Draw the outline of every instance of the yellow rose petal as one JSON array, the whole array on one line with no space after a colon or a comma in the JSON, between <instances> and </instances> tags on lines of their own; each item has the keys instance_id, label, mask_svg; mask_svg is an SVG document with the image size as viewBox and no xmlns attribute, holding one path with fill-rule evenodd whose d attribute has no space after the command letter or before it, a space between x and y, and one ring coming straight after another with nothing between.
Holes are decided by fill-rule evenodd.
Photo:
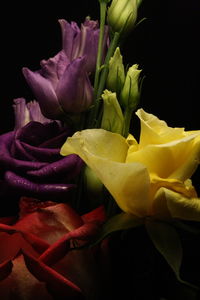
<instances>
[{"instance_id":1,"label":"yellow rose petal","mask_svg":"<svg viewBox=\"0 0 200 300\"><path fill-rule=\"evenodd\" d=\"M200 221L200 199L198 198L194 198L186 197L180 193L171 190L163 187L161 188L160 188L156 194L153 205L153 209L152 210L153 214L162 217L168 217L179 218L179 219L195 221Z\"/></svg>"},{"instance_id":2,"label":"yellow rose petal","mask_svg":"<svg viewBox=\"0 0 200 300\"><path fill-rule=\"evenodd\" d=\"M172 217L187 220L196 221L200 221L200 199L198 198L188 198L176 192L166 189L165 190L165 195L167 203L167 206Z\"/></svg>"},{"instance_id":3,"label":"yellow rose petal","mask_svg":"<svg viewBox=\"0 0 200 300\"><path fill-rule=\"evenodd\" d=\"M138 163L127 164L110 161L100 157L92 155L91 153L87 153L85 161L88 165L95 173L111 194L121 209L126 212L131 213L137 216L144 216L148 214L149 207L150 203L150 197L149 193L150 189L150 181L148 173L145 167Z\"/></svg>"},{"instance_id":4,"label":"yellow rose petal","mask_svg":"<svg viewBox=\"0 0 200 300\"><path fill-rule=\"evenodd\" d=\"M158 176L164 178L168 177L184 181L191 176L194 172L199 162L200 143L195 143L195 139L200 135L196 132L195 134L189 135L181 139L164 144L158 145L148 145L143 148L137 151L133 148L129 149L127 157L126 162L139 162L145 165L150 173L156 174Z\"/></svg>"},{"instance_id":5,"label":"yellow rose petal","mask_svg":"<svg viewBox=\"0 0 200 300\"><path fill-rule=\"evenodd\" d=\"M63 156L74 153L80 155L84 161L84 155L85 151L92 153L95 155L100 155L100 156L113 161L124 162L126 158L128 149L128 144L126 143L126 139L121 136L121 135L110 132L103 129L89 129L77 132L70 138L69 137L62 147L60 152Z\"/></svg>"},{"instance_id":6,"label":"yellow rose petal","mask_svg":"<svg viewBox=\"0 0 200 300\"><path fill-rule=\"evenodd\" d=\"M141 123L140 146L140 147L144 147L145 145L152 144L160 144L167 143L174 140L179 139L180 139L186 136L184 129L185 128L175 128L169 127L165 121L160 120L155 116L152 114L147 113L142 109L138 109L140 110L137 110L136 114L139 118Z\"/></svg>"},{"instance_id":7,"label":"yellow rose petal","mask_svg":"<svg viewBox=\"0 0 200 300\"><path fill-rule=\"evenodd\" d=\"M73 151L70 153L77 153L95 173L109 191L123 211L131 213L140 216L146 215L148 210L149 203L150 179L146 167L138 163L134 163L128 164L124 163L128 149L128 145L126 141L122 136L100 129L91 129L78 132L72 137L68 139L61 149L61 154L63 155L68 154L68 150Z\"/></svg>"},{"instance_id":8,"label":"yellow rose petal","mask_svg":"<svg viewBox=\"0 0 200 300\"><path fill-rule=\"evenodd\" d=\"M200 141L196 142L195 140L188 148L186 146L185 149L180 149L176 156L180 158L176 160L180 162L179 163L173 173L168 177L172 178L175 178L184 181L188 178L190 178L196 170L198 166L200 163ZM199 138L197 135L197 139Z\"/></svg>"}]
</instances>

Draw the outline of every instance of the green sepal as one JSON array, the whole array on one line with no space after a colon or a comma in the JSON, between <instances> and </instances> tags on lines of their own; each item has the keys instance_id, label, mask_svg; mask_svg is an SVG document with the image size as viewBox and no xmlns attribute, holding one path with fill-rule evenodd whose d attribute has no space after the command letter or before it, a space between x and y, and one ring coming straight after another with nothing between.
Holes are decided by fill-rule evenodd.
<instances>
[{"instance_id":1,"label":"green sepal","mask_svg":"<svg viewBox=\"0 0 200 300\"><path fill-rule=\"evenodd\" d=\"M171 268L174 272L176 277L179 282L184 284L194 289L198 289L196 286L190 283L185 281L180 278L180 270L182 262L183 254L181 242L180 238L177 231L173 226L168 223L156 220L150 219L146 219L145 225L148 234L155 247L158 251L165 259Z\"/></svg>"},{"instance_id":2,"label":"green sepal","mask_svg":"<svg viewBox=\"0 0 200 300\"><path fill-rule=\"evenodd\" d=\"M129 229L134 228L140 226L144 224L144 219L142 218L140 218L131 214L126 213L122 212L123 213L118 214L111 218L103 225L101 230L97 238L93 244L93 245L99 243L109 235L115 232Z\"/></svg>"}]
</instances>

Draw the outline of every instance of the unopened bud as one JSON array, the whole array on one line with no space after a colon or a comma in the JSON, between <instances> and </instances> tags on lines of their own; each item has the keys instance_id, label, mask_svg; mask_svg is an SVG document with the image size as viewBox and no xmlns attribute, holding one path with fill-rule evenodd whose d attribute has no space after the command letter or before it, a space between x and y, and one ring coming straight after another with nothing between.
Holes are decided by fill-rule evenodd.
<instances>
[{"instance_id":1,"label":"unopened bud","mask_svg":"<svg viewBox=\"0 0 200 300\"><path fill-rule=\"evenodd\" d=\"M118 102L116 95L116 93L113 93L107 90L105 90L102 96L103 100L103 115L102 119L101 128L116 133L122 134L124 125L124 119L121 108Z\"/></svg>"},{"instance_id":2,"label":"unopened bud","mask_svg":"<svg viewBox=\"0 0 200 300\"><path fill-rule=\"evenodd\" d=\"M136 107L138 103L140 95L139 86L139 77L142 70L138 70L138 66L139 65L135 64L131 67L130 67L127 73L123 89L122 90L120 98L120 103L121 105L124 109L128 108L134 110Z\"/></svg>"},{"instance_id":3,"label":"unopened bud","mask_svg":"<svg viewBox=\"0 0 200 300\"><path fill-rule=\"evenodd\" d=\"M108 23L111 27L113 32L117 32L128 33L134 26L137 18L138 0L113 0L110 7L108 9Z\"/></svg>"},{"instance_id":4,"label":"unopened bud","mask_svg":"<svg viewBox=\"0 0 200 300\"><path fill-rule=\"evenodd\" d=\"M119 94L124 84L125 79L125 75L123 62L119 47L117 47L114 54L111 58L109 62L109 71L107 79L107 87L110 91L115 92L118 94Z\"/></svg>"}]
</instances>

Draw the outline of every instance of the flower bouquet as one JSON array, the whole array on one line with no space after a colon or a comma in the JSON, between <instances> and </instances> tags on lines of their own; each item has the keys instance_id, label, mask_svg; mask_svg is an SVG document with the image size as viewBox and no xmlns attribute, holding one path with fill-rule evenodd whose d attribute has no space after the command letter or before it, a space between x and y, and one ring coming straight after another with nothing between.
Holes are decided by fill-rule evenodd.
<instances>
[{"instance_id":1,"label":"flower bouquet","mask_svg":"<svg viewBox=\"0 0 200 300\"><path fill-rule=\"evenodd\" d=\"M196 260L199 251L198 242L200 238L200 200L192 179L200 161L200 131L168 126L166 122L140 106L140 98L145 74L136 62L132 66L126 65L123 55L123 46L133 30L143 25L144 18L140 18L139 11L143 4L141 0L99 0L100 14L99 21L94 21L88 16L80 26L74 21L70 23L64 19L59 20L62 38L62 47L54 57L40 61L40 70L31 70L28 66L22 69L23 75L34 95L35 100L27 101L23 98L16 98L13 102L15 125L14 129L0 136L0 194L7 204L0 217L0 299L6 299L81 299L167 299L198 299L200 282L199 264ZM140 124L139 135L134 123L136 118Z\"/></svg>"}]
</instances>

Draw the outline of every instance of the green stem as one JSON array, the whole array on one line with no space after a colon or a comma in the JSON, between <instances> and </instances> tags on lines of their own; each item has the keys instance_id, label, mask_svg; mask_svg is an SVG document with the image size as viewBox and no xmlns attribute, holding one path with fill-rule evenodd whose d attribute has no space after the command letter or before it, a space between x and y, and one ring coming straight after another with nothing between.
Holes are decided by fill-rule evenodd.
<instances>
[{"instance_id":1,"label":"green stem","mask_svg":"<svg viewBox=\"0 0 200 300\"><path fill-rule=\"evenodd\" d=\"M94 99L96 99L96 96L98 87L100 72L101 65L102 59L103 42L104 36L105 22L107 6L105 2L101 2L100 5L100 29L98 45L98 51L97 58L95 75L94 86Z\"/></svg>"},{"instance_id":2,"label":"green stem","mask_svg":"<svg viewBox=\"0 0 200 300\"><path fill-rule=\"evenodd\" d=\"M91 113L92 119L91 117L92 127L96 127L97 122L98 118L97 118L99 110L100 103L100 99L104 89L106 80L108 75L109 67L109 62L111 57L112 57L117 46L119 41L119 36L121 35L117 32L116 31L112 40L106 56L102 72L100 78L99 83L97 87L99 89L97 89L95 101L93 109Z\"/></svg>"},{"instance_id":3,"label":"green stem","mask_svg":"<svg viewBox=\"0 0 200 300\"><path fill-rule=\"evenodd\" d=\"M133 110L129 108L126 108L124 115L124 133L123 135L126 139L129 133L130 128L130 124L132 116Z\"/></svg>"},{"instance_id":4,"label":"green stem","mask_svg":"<svg viewBox=\"0 0 200 300\"><path fill-rule=\"evenodd\" d=\"M104 64L104 69L103 67L102 73L99 84L97 95L97 99L99 99L101 96L104 88L108 73L109 69L109 63L110 59L113 55L118 44L119 40L119 33L117 32L116 31L112 40L106 56Z\"/></svg>"}]
</instances>

